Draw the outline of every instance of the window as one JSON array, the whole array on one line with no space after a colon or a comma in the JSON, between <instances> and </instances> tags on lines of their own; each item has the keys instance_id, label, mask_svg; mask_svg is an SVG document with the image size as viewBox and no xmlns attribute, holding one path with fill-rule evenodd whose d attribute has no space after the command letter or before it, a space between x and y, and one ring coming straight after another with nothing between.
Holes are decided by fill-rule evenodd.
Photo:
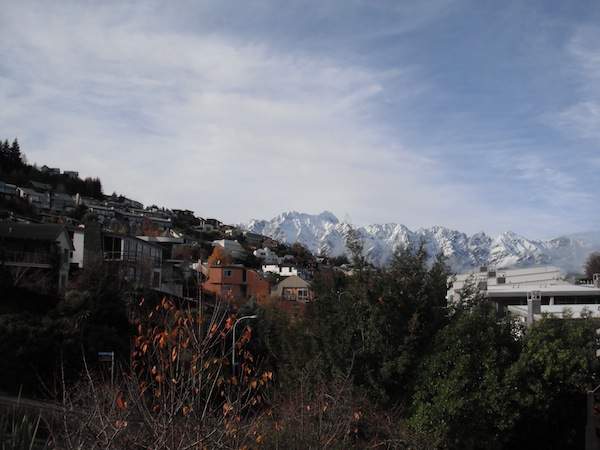
<instances>
[{"instance_id":1,"label":"window","mask_svg":"<svg viewBox=\"0 0 600 450\"><path fill-rule=\"evenodd\" d=\"M282 292L282 295L283 299L291 301L295 301L296 300L296 296L291 288L284 288Z\"/></svg>"},{"instance_id":2,"label":"window","mask_svg":"<svg viewBox=\"0 0 600 450\"><path fill-rule=\"evenodd\" d=\"M232 270L230 269L225 269L223 272L223 276L226 277L231 277L232 275Z\"/></svg>"},{"instance_id":3,"label":"window","mask_svg":"<svg viewBox=\"0 0 600 450\"><path fill-rule=\"evenodd\" d=\"M304 302L309 300L309 293L308 289L304 288L299 288L298 291L298 301L304 301Z\"/></svg>"},{"instance_id":4,"label":"window","mask_svg":"<svg viewBox=\"0 0 600 450\"><path fill-rule=\"evenodd\" d=\"M157 288L161 287L160 286L160 272L155 272L157 271L153 272L152 285L152 287Z\"/></svg>"}]
</instances>

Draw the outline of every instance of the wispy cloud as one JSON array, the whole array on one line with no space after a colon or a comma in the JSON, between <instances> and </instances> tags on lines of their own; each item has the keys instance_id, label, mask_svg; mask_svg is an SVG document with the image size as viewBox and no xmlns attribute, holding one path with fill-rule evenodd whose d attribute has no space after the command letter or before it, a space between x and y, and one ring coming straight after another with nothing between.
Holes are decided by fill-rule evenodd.
<instances>
[{"instance_id":1,"label":"wispy cloud","mask_svg":"<svg viewBox=\"0 0 600 450\"><path fill-rule=\"evenodd\" d=\"M464 24L443 22L462 18L478 9L458 2L435 0L408 6L394 2L290 3L285 7L266 1L247 3L210 2L170 3L165 2L43 3L6 3L0 17L0 58L8 63L0 67L0 137L19 136L30 159L101 177L108 191L117 190L149 203L188 208L232 222L274 215L287 208L312 212L326 209L350 216L359 223L401 221L412 227L442 224L470 231L508 229L547 236L576 227L581 215L564 216L560 211L572 203L590 203L572 170L546 148L524 119L524 113L503 97L500 87L492 86L484 66L465 57L478 42L467 34L457 42L457 32ZM576 123L595 138L598 98L590 94L585 103L576 101L562 109L553 125L574 128ZM592 78L595 70L583 38L570 42L570 53L581 60L582 70ZM511 93L518 80L510 79L501 87ZM534 224L520 220L527 216L547 218ZM500 53L489 58L492 65L506 56Z\"/></svg>"}]
</instances>

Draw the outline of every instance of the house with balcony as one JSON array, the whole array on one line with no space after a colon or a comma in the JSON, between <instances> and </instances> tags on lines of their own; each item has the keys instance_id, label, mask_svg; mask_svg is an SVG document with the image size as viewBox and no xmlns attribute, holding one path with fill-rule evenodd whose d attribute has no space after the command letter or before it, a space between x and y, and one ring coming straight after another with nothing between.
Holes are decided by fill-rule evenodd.
<instances>
[{"instance_id":1,"label":"house with balcony","mask_svg":"<svg viewBox=\"0 0 600 450\"><path fill-rule=\"evenodd\" d=\"M122 276L131 282L137 287L148 287L160 289L161 283L162 248L156 244L145 241L136 237L109 232L101 229L98 224L89 224L85 229L83 240L84 249L83 254L83 267L87 269L93 268L94 264L108 264L120 272Z\"/></svg>"},{"instance_id":2,"label":"house with balcony","mask_svg":"<svg viewBox=\"0 0 600 450\"><path fill-rule=\"evenodd\" d=\"M28 202L30 205L39 210L46 210L50 209L51 201L49 192L39 192L35 190L30 188L18 187L16 191L18 196L22 199Z\"/></svg>"},{"instance_id":3,"label":"house with balcony","mask_svg":"<svg viewBox=\"0 0 600 450\"><path fill-rule=\"evenodd\" d=\"M59 291L63 291L68 282L71 257L74 247L67 231L62 225L54 224L39 224L8 222L0 222L0 264L8 268L15 277L24 276L35 278L48 278L54 288Z\"/></svg>"}]
</instances>

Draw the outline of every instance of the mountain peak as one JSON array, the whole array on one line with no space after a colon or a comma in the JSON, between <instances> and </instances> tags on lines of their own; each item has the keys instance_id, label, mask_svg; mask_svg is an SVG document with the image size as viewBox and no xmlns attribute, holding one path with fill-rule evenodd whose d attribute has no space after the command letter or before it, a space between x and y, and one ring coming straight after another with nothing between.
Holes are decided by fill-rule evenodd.
<instances>
[{"instance_id":1,"label":"mountain peak","mask_svg":"<svg viewBox=\"0 0 600 450\"><path fill-rule=\"evenodd\" d=\"M558 244L556 239L545 241L528 239L511 231L507 231L493 238L481 231L470 236L462 232L441 226L435 226L412 231L402 224L388 223L367 225L356 229L363 241L365 255L370 262L377 265L384 265L389 262L396 249L418 246L422 241L431 258L440 253L444 254L453 271L460 272L484 265L493 265L499 267L528 266L538 264L553 264L568 272L580 272L588 254L596 250L600 250L600 233L589 233L563 237ZM332 257L347 253L345 239L349 225L340 221L332 212L326 210L318 214L310 214L293 211L285 212L270 220L254 220L246 225L247 229L266 235L287 243L299 242L315 254L326 253Z\"/></svg>"}]
</instances>

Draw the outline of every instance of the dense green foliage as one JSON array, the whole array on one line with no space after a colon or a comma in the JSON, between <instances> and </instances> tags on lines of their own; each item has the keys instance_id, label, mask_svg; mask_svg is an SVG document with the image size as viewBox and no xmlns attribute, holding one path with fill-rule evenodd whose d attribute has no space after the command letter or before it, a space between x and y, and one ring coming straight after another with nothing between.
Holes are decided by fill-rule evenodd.
<instances>
[{"instance_id":1,"label":"dense green foliage","mask_svg":"<svg viewBox=\"0 0 600 450\"><path fill-rule=\"evenodd\" d=\"M522 448L575 449L583 447L585 420L585 392L599 382L598 362L595 357L597 321L589 318L568 320L545 318L527 330L509 319L498 319L496 313L475 290L466 289L463 301L453 308L445 308L447 270L441 257L429 264L423 248L399 250L390 266L382 269L370 268L361 256L359 245L354 259L354 274L348 278L338 272L320 273L313 283L317 298L304 317L293 320L269 307L249 307L246 312L260 314L253 326L258 343L256 350L272 363L278 377L280 395L285 395L300 378L313 387L325 382L346 377L353 381L353 395L367 395L372 413L396 406L395 426L412 430L414 442L427 442L424 448L456 449L503 449Z\"/></svg>"},{"instance_id":2,"label":"dense green foliage","mask_svg":"<svg viewBox=\"0 0 600 450\"><path fill-rule=\"evenodd\" d=\"M9 277L1 277L1 287L3 303L0 313L0 357L3 369L0 373L0 391L17 392L21 387L26 394L46 394L55 390L53 383L57 382L62 366L68 379L79 376L84 355L90 364L94 363L98 351L113 351L123 360L128 360L130 328L126 314L127 288L115 275L104 270L88 271L78 281L76 287L61 298L44 295L21 288L14 288Z\"/></svg>"}]
</instances>

